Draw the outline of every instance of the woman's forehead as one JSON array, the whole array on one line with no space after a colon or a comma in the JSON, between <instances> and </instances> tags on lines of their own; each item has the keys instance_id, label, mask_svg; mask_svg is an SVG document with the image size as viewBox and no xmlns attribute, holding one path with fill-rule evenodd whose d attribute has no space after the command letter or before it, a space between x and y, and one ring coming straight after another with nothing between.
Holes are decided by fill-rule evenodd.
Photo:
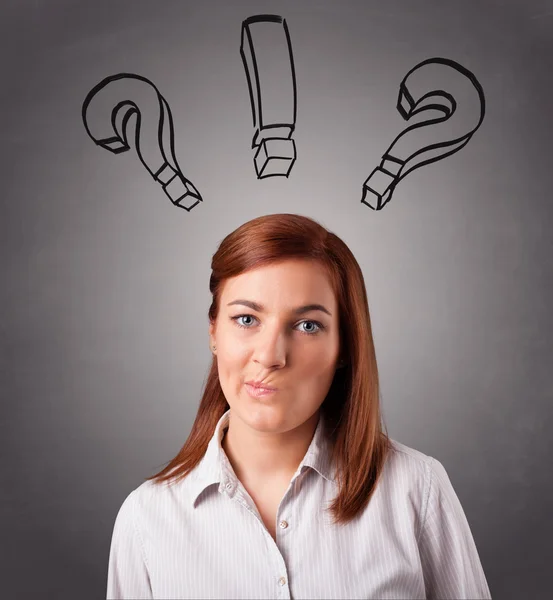
<instances>
[{"instance_id":1,"label":"woman's forehead","mask_svg":"<svg viewBox=\"0 0 553 600\"><path fill-rule=\"evenodd\" d=\"M257 311L263 312L266 304L286 304L295 309L306 304L326 304L330 312L335 303L334 295L329 278L322 267L317 268L310 265L281 265L277 267L271 266L258 268L239 275L226 281L222 291L222 298L225 303L234 302L240 299L245 299L258 305Z\"/></svg>"}]
</instances>

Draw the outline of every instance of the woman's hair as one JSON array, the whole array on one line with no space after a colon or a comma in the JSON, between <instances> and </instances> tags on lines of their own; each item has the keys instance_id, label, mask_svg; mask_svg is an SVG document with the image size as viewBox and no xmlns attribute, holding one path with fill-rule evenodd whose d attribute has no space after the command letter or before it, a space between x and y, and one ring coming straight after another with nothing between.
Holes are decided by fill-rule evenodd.
<instances>
[{"instance_id":1,"label":"woman's hair","mask_svg":"<svg viewBox=\"0 0 553 600\"><path fill-rule=\"evenodd\" d=\"M287 213L262 216L247 222L223 239L211 262L212 272L209 285L213 298L208 313L210 322L214 323L218 314L222 288L226 280L251 270L290 259L304 259L323 264L338 302L342 355L347 362L346 367L337 369L328 393L321 406L335 464L339 491L330 508L334 524L346 524L360 514L369 502L380 478L391 443L387 433L382 428L378 372L366 291L362 272L351 251L340 238L312 219L300 215ZM214 356L196 417L187 440L177 455L160 472L146 479L158 484L174 478L179 481L195 468L204 455L220 418L230 408L220 385L216 360Z\"/></svg>"}]
</instances>

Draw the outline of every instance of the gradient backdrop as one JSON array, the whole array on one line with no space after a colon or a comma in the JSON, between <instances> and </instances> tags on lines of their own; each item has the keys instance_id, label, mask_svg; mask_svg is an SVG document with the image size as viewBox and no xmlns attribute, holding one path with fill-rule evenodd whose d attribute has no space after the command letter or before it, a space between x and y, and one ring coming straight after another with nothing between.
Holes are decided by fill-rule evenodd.
<instances>
[{"instance_id":1,"label":"gradient backdrop","mask_svg":"<svg viewBox=\"0 0 553 600\"><path fill-rule=\"evenodd\" d=\"M551 473L553 397L553 150L553 2L542 0L479 1L241 2L4 0L0 9L1 234L0 345L0 562L3 598L105 598L108 553L115 516L126 495L177 453L190 431L210 361L208 322L210 260L222 238L246 221L265 213L292 212L312 217L343 238L359 261L366 281L381 378L384 418L391 437L441 460L465 509L494 598L544 598L550 588L553 489ZM466 147L453 156L413 172L397 188L391 202L377 212L360 203L362 185L396 135L406 126L395 107L399 82L416 63L433 56L449 57L474 72L486 92L487 111L483 124ZM95 145L85 132L80 112L85 95L105 77L120 72L136 73L153 80L172 108L177 154L185 175L199 189L205 201L189 212L172 205L133 151L116 156ZM253 127L245 73L239 54L241 21L258 13L276 13L288 19L298 83L297 159L289 178L255 179L251 146Z\"/></svg>"}]
</instances>

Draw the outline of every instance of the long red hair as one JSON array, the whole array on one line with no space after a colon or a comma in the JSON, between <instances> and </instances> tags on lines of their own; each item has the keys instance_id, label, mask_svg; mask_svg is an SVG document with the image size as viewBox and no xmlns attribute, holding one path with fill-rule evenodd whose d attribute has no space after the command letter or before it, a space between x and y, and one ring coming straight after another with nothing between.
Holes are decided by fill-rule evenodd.
<instances>
[{"instance_id":1,"label":"long red hair","mask_svg":"<svg viewBox=\"0 0 553 600\"><path fill-rule=\"evenodd\" d=\"M327 395L321 406L330 439L339 491L329 508L334 524L344 524L351 521L367 506L379 480L391 443L382 420L378 372L366 291L362 271L352 253L343 241L316 221L301 215L285 213L261 216L242 225L223 239L212 258L210 284L212 302L208 312L210 322L214 323L218 314L222 287L226 280L252 269L291 259L303 259L316 261L324 266L338 302L341 347L347 363L345 367L337 370ZM161 471L146 479L158 484L171 480L179 481L195 468L204 455L220 418L230 408L220 386L216 358L213 358L197 414L188 438L178 453Z\"/></svg>"}]
</instances>

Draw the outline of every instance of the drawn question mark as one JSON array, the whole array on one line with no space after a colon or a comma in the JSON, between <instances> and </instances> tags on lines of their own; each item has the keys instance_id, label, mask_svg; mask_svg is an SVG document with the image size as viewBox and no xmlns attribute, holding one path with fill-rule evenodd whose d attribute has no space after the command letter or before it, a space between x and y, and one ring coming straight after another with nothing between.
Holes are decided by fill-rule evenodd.
<instances>
[{"instance_id":1,"label":"drawn question mark","mask_svg":"<svg viewBox=\"0 0 553 600\"><path fill-rule=\"evenodd\" d=\"M96 144L116 154L129 150L127 123L134 113L137 117L135 131L135 147L140 160L155 180L159 183L173 204L189 211L204 200L189 180L185 178L179 166L175 155L173 122L170 107L153 83L140 75L121 73L105 78L87 94L82 107L82 119L87 132Z\"/></svg>"},{"instance_id":2,"label":"drawn question mark","mask_svg":"<svg viewBox=\"0 0 553 600\"><path fill-rule=\"evenodd\" d=\"M407 122L425 111L438 111L442 116L422 119L409 126L398 135L383 155L380 165L374 169L363 185L363 193L361 202L376 210L380 210L389 202L398 183L412 171L422 166L445 158L457 152L467 144L482 122L485 114L485 99L482 87L472 72L454 61L443 58L431 58L420 63L410 70L400 84L397 109ZM439 84L447 83L447 91L440 89Z\"/></svg>"},{"instance_id":3,"label":"drawn question mark","mask_svg":"<svg viewBox=\"0 0 553 600\"><path fill-rule=\"evenodd\" d=\"M257 148L254 163L258 179L274 176L288 176L296 159L295 141L291 138L295 128L297 107L297 95L295 71L290 37L286 21L279 15L257 15L247 18L242 24L240 55L246 72L255 131L252 142L252 149Z\"/></svg>"}]
</instances>

